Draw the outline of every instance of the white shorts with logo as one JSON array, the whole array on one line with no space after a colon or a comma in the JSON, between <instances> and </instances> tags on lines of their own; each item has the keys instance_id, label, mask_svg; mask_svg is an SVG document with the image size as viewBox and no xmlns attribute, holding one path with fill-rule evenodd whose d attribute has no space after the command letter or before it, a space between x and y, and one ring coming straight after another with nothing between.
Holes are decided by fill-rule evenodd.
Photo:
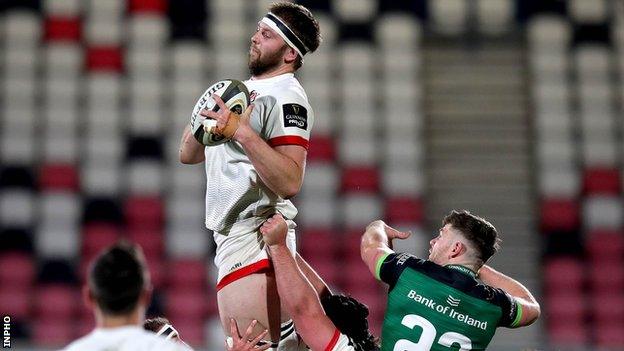
<instances>
[{"instance_id":1,"label":"white shorts with logo","mask_svg":"<svg viewBox=\"0 0 624 351\"><path fill-rule=\"evenodd\" d=\"M228 235L224 235L216 232L213 234L215 242L217 245L214 261L218 270L217 287L217 291L229 284L248 275L265 271L271 267L271 266L259 228L266 219L262 218L252 218L238 223L230 230ZM291 220L287 220L288 226L288 232L286 240L287 245L294 255L296 251L295 223Z\"/></svg>"}]
</instances>

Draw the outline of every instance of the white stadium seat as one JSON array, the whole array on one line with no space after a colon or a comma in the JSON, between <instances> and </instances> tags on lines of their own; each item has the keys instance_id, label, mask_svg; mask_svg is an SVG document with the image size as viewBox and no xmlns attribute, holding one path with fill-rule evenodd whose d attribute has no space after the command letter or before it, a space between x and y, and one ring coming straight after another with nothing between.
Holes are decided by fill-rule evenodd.
<instances>
[{"instance_id":1,"label":"white stadium seat","mask_svg":"<svg viewBox=\"0 0 624 351\"><path fill-rule=\"evenodd\" d=\"M37 110L33 104L29 105L17 104L14 102L5 101L5 105L0 107L2 112L2 131L8 135L15 133L29 133L35 130L35 127L45 120L43 115L39 115Z\"/></svg>"},{"instance_id":2,"label":"white stadium seat","mask_svg":"<svg viewBox=\"0 0 624 351\"><path fill-rule=\"evenodd\" d=\"M579 23L602 23L607 19L609 10L610 12L609 6L605 0L594 0L590 1L582 0L571 0L569 3L569 10L572 18Z\"/></svg>"},{"instance_id":3,"label":"white stadium seat","mask_svg":"<svg viewBox=\"0 0 624 351\"><path fill-rule=\"evenodd\" d=\"M164 52L161 48L141 47L134 47L127 50L125 57L125 66L129 77L157 78L162 75L164 64Z\"/></svg>"},{"instance_id":4,"label":"white stadium seat","mask_svg":"<svg viewBox=\"0 0 624 351\"><path fill-rule=\"evenodd\" d=\"M45 192L39 195L38 204L39 210L38 212L40 221L43 226L71 228L78 225L81 217L82 211L80 196L75 193L63 191L53 191L51 192Z\"/></svg>"},{"instance_id":5,"label":"white stadium seat","mask_svg":"<svg viewBox=\"0 0 624 351\"><path fill-rule=\"evenodd\" d=\"M52 223L48 223L45 225L41 225L37 227L35 239L35 248L40 258L45 259L59 258L66 259L77 259L81 242L80 237L80 233L77 225L64 227L65 226L57 226Z\"/></svg>"},{"instance_id":6,"label":"white stadium seat","mask_svg":"<svg viewBox=\"0 0 624 351\"><path fill-rule=\"evenodd\" d=\"M376 43L386 50L390 50L397 53L404 52L415 52L419 45L422 38L422 29L420 24L413 16L406 14L386 14L377 19L375 25L375 35Z\"/></svg>"},{"instance_id":7,"label":"white stadium seat","mask_svg":"<svg viewBox=\"0 0 624 351\"><path fill-rule=\"evenodd\" d=\"M430 18L436 31L442 34L451 35L456 35L465 31L466 27L468 6L466 1L448 0L439 0L435 1L429 2Z\"/></svg>"},{"instance_id":8,"label":"white stadium seat","mask_svg":"<svg viewBox=\"0 0 624 351\"><path fill-rule=\"evenodd\" d=\"M358 42L341 45L338 51L340 72L341 72L343 79L360 79L373 82L374 73L373 71L375 58L373 46Z\"/></svg>"},{"instance_id":9,"label":"white stadium seat","mask_svg":"<svg viewBox=\"0 0 624 351\"><path fill-rule=\"evenodd\" d=\"M409 164L399 168L395 165L383 165L381 177L383 191L386 195L393 196L420 196L423 194L424 184L423 168L419 165L413 164Z\"/></svg>"},{"instance_id":10,"label":"white stadium seat","mask_svg":"<svg viewBox=\"0 0 624 351\"><path fill-rule=\"evenodd\" d=\"M87 107L92 110L107 109L109 110L114 109L119 106L122 91L121 80L121 75L110 73L92 73L86 77L86 87Z\"/></svg>"},{"instance_id":11,"label":"white stadium seat","mask_svg":"<svg viewBox=\"0 0 624 351\"><path fill-rule=\"evenodd\" d=\"M28 48L16 48L14 49L3 51L4 59L4 71L3 78L11 80L16 79L20 79L34 81L39 67L40 59L40 53L36 48L35 50Z\"/></svg>"},{"instance_id":12,"label":"white stadium seat","mask_svg":"<svg viewBox=\"0 0 624 351\"><path fill-rule=\"evenodd\" d=\"M143 14L130 16L127 22L127 43L132 50L140 48L150 48L154 49L162 47L167 41L169 33L169 24L166 18L157 15Z\"/></svg>"},{"instance_id":13,"label":"white stadium seat","mask_svg":"<svg viewBox=\"0 0 624 351\"><path fill-rule=\"evenodd\" d=\"M546 198L576 198L580 193L581 188L579 172L576 168L570 169L563 169L559 167L549 167L545 165L547 168L540 170L538 174L539 190L540 195Z\"/></svg>"},{"instance_id":14,"label":"white stadium seat","mask_svg":"<svg viewBox=\"0 0 624 351\"><path fill-rule=\"evenodd\" d=\"M305 180L302 186L301 193L302 197L312 196L323 197L327 197L334 196L339 189L339 172L337 167L332 163L325 163L313 162L306 165Z\"/></svg>"},{"instance_id":15,"label":"white stadium seat","mask_svg":"<svg viewBox=\"0 0 624 351\"><path fill-rule=\"evenodd\" d=\"M28 11L18 10L14 10L4 13L4 20L0 22L3 26L4 46L6 50L13 50L19 48L25 49L38 47L42 30L41 19L36 13Z\"/></svg>"},{"instance_id":16,"label":"white stadium seat","mask_svg":"<svg viewBox=\"0 0 624 351\"><path fill-rule=\"evenodd\" d=\"M581 83L594 82L608 82L610 78L610 55L608 47L605 45L593 45L585 44L585 45L577 47L574 56L578 78Z\"/></svg>"},{"instance_id":17,"label":"white stadium seat","mask_svg":"<svg viewBox=\"0 0 624 351\"><path fill-rule=\"evenodd\" d=\"M101 18L92 15L91 18L84 23L85 37L85 41L92 46L121 46L124 26L124 18Z\"/></svg>"},{"instance_id":18,"label":"white stadium seat","mask_svg":"<svg viewBox=\"0 0 624 351\"><path fill-rule=\"evenodd\" d=\"M74 163L78 160L79 146L78 137L76 134L75 128L55 128L46 130L45 134L44 134L40 151L43 160L50 163L55 162Z\"/></svg>"},{"instance_id":19,"label":"white stadium seat","mask_svg":"<svg viewBox=\"0 0 624 351\"><path fill-rule=\"evenodd\" d=\"M130 194L137 195L158 195L165 189L164 184L163 166L162 166L161 162L149 159L134 159L125 166L126 171L127 189Z\"/></svg>"},{"instance_id":20,"label":"white stadium seat","mask_svg":"<svg viewBox=\"0 0 624 351\"><path fill-rule=\"evenodd\" d=\"M477 15L480 31L485 34L490 35L500 35L505 33L510 29L510 25L513 21L515 1L509 0L479 0L476 2L477 10Z\"/></svg>"},{"instance_id":21,"label":"white stadium seat","mask_svg":"<svg viewBox=\"0 0 624 351\"><path fill-rule=\"evenodd\" d=\"M382 201L377 196L377 194L347 194L340 197L342 212L342 217L343 223L346 228L355 228L359 229L364 227L371 222L371 219L378 218L382 218L383 214L383 210Z\"/></svg>"},{"instance_id":22,"label":"white stadium seat","mask_svg":"<svg viewBox=\"0 0 624 351\"><path fill-rule=\"evenodd\" d=\"M169 50L171 59L171 69L172 75L178 79L187 80L185 79L201 78L204 76L206 64L210 62L209 53L210 51L206 49L205 45L193 42L174 43Z\"/></svg>"},{"instance_id":23,"label":"white stadium seat","mask_svg":"<svg viewBox=\"0 0 624 351\"><path fill-rule=\"evenodd\" d=\"M614 168L618 166L619 154L613 135L610 136L606 135L596 135L596 140L585 140L581 145L581 151L585 167L603 167Z\"/></svg>"},{"instance_id":24,"label":"white stadium seat","mask_svg":"<svg viewBox=\"0 0 624 351\"><path fill-rule=\"evenodd\" d=\"M163 133L164 127L164 121L167 116L160 100L157 100L153 103L149 103L138 101L132 101L129 111L129 117L126 123L126 130L132 134L139 135L159 135Z\"/></svg>"},{"instance_id":25,"label":"white stadium seat","mask_svg":"<svg viewBox=\"0 0 624 351\"><path fill-rule=\"evenodd\" d=\"M169 257L174 258L203 258L207 254L210 241L212 241L212 237L210 233L203 224L203 219L195 223L182 223L179 221L167 225L166 234L166 250Z\"/></svg>"},{"instance_id":26,"label":"white stadium seat","mask_svg":"<svg viewBox=\"0 0 624 351\"><path fill-rule=\"evenodd\" d=\"M33 130L11 130L3 128L0 134L0 161L4 164L31 164L34 160L36 144Z\"/></svg>"},{"instance_id":27,"label":"white stadium seat","mask_svg":"<svg viewBox=\"0 0 624 351\"><path fill-rule=\"evenodd\" d=\"M125 154L125 147L119 134L115 129L111 129L110 132L103 132L102 129L97 129L94 134L87 134L82 140L84 144L83 147L83 156L85 160L96 162L101 162L105 164L118 164L122 159Z\"/></svg>"},{"instance_id":28,"label":"white stadium seat","mask_svg":"<svg viewBox=\"0 0 624 351\"><path fill-rule=\"evenodd\" d=\"M371 0L332 0L331 2L333 13L335 13L340 20L344 22L363 22L373 18L377 11L377 1Z\"/></svg>"},{"instance_id":29,"label":"white stadium seat","mask_svg":"<svg viewBox=\"0 0 624 351\"><path fill-rule=\"evenodd\" d=\"M116 19L121 18L125 13L127 5L125 0L108 0L104 1L98 0L88 0L84 7L87 11L88 15L99 18Z\"/></svg>"},{"instance_id":30,"label":"white stadium seat","mask_svg":"<svg viewBox=\"0 0 624 351\"><path fill-rule=\"evenodd\" d=\"M376 131L371 131L367 134L363 134L360 130L350 135L350 131L344 131L343 135L338 140L338 157L343 164L350 165L372 165L376 164L378 157L380 140L378 139Z\"/></svg>"},{"instance_id":31,"label":"white stadium seat","mask_svg":"<svg viewBox=\"0 0 624 351\"><path fill-rule=\"evenodd\" d=\"M49 43L45 46L44 51L46 74L48 78L71 79L77 79L83 73L83 64L84 56L82 47L73 43Z\"/></svg>"},{"instance_id":32,"label":"white stadium seat","mask_svg":"<svg viewBox=\"0 0 624 351\"><path fill-rule=\"evenodd\" d=\"M327 197L321 196L317 196L313 194L310 194L302 197L295 202L299 212L296 218L296 222L301 225L308 228L314 227L329 228L333 227L337 223L339 209L337 205L337 201L333 195Z\"/></svg>"},{"instance_id":33,"label":"white stadium seat","mask_svg":"<svg viewBox=\"0 0 624 351\"><path fill-rule=\"evenodd\" d=\"M583 204L583 224L589 229L605 229L620 230L624 224L622 202L620 198L616 196L598 195L586 197Z\"/></svg>"},{"instance_id":34,"label":"white stadium seat","mask_svg":"<svg viewBox=\"0 0 624 351\"><path fill-rule=\"evenodd\" d=\"M206 179L204 168L204 164L190 165L181 164L179 161L173 163L168 167L167 178L169 181L167 188L172 196L185 197L191 197L196 196L199 191L203 192L206 185ZM306 170L306 180L307 178L307 172L309 169L309 164Z\"/></svg>"},{"instance_id":35,"label":"white stadium seat","mask_svg":"<svg viewBox=\"0 0 624 351\"><path fill-rule=\"evenodd\" d=\"M29 190L16 188L10 188L0 191L0 226L5 228L14 227L29 227L36 219L36 215L35 206L37 198L33 192Z\"/></svg>"},{"instance_id":36,"label":"white stadium seat","mask_svg":"<svg viewBox=\"0 0 624 351\"><path fill-rule=\"evenodd\" d=\"M119 164L115 162L104 162L97 159L92 159L82 163L80 176L81 182L82 192L87 195L96 197L97 196L115 196L120 193L122 185L122 173Z\"/></svg>"},{"instance_id":37,"label":"white stadium seat","mask_svg":"<svg viewBox=\"0 0 624 351\"><path fill-rule=\"evenodd\" d=\"M77 17L81 15L82 5L81 7L82 0L43 0L43 8L46 15L57 17Z\"/></svg>"},{"instance_id":38,"label":"white stadium seat","mask_svg":"<svg viewBox=\"0 0 624 351\"><path fill-rule=\"evenodd\" d=\"M566 51L571 40L572 34L571 24L563 17L551 15L539 15L533 17L528 23L528 40L532 50L561 52Z\"/></svg>"}]
</instances>

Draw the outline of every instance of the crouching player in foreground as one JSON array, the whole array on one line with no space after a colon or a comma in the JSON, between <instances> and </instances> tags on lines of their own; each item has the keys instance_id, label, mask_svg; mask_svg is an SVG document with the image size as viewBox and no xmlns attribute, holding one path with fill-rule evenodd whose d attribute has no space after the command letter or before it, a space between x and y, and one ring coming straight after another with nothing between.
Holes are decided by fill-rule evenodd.
<instances>
[{"instance_id":1,"label":"crouching player in foreground","mask_svg":"<svg viewBox=\"0 0 624 351\"><path fill-rule=\"evenodd\" d=\"M371 222L362 237L361 246L362 258L376 278L389 285L389 295L382 333L382 350L426 350L441 351L457 347L461 350L485 350L499 326L515 328L532 324L540 316L540 306L529 291L520 283L486 265L487 260L499 249L496 229L489 222L466 211L452 211L444 220L438 236L431 240L428 261L406 253L395 253L391 248L392 239L406 239L410 234L395 230L381 221Z\"/></svg>"},{"instance_id":2,"label":"crouching player in foreground","mask_svg":"<svg viewBox=\"0 0 624 351\"><path fill-rule=\"evenodd\" d=\"M148 271L141 250L136 246L123 243L113 246L101 253L95 261L91 264L86 284L83 289L83 296L88 306L94 313L96 321L96 327L92 332L70 344L65 351L146 351L150 350L175 351L186 351L191 350L181 344L175 343L159 336L142 328L145 312L150 302L152 290Z\"/></svg>"},{"instance_id":3,"label":"crouching player in foreground","mask_svg":"<svg viewBox=\"0 0 624 351\"><path fill-rule=\"evenodd\" d=\"M356 351L377 350L374 339L368 330L368 324L366 319L368 312L366 307L352 298L339 295L323 294L319 301L317 282L308 280L304 274L306 267L301 266L286 245L288 227L287 223L279 213L265 221L260 228L273 264L278 293L284 307L294 322L297 333L303 340L305 345L300 345L303 350L306 345L312 350Z\"/></svg>"}]
</instances>

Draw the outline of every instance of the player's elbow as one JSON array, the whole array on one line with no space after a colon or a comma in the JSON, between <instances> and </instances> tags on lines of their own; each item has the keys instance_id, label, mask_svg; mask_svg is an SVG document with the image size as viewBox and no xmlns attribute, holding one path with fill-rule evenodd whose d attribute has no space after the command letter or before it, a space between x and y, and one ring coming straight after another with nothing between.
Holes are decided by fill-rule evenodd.
<instances>
[{"instance_id":1,"label":"player's elbow","mask_svg":"<svg viewBox=\"0 0 624 351\"><path fill-rule=\"evenodd\" d=\"M190 153L184 152L180 152L179 156L179 160L182 164L186 164L191 165L199 163L203 161L203 154L198 155L194 155Z\"/></svg>"},{"instance_id":2,"label":"player's elbow","mask_svg":"<svg viewBox=\"0 0 624 351\"><path fill-rule=\"evenodd\" d=\"M282 190L280 196L285 199L289 199L295 196L299 193L301 186L301 184L296 182L289 182L291 183L285 185Z\"/></svg>"}]
</instances>

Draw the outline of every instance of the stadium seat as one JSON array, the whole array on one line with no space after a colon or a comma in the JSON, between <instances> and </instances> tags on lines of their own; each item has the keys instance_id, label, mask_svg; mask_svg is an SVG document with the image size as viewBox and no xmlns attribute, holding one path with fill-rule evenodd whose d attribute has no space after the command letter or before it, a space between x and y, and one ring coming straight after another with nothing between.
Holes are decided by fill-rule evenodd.
<instances>
[{"instance_id":1,"label":"stadium seat","mask_svg":"<svg viewBox=\"0 0 624 351\"><path fill-rule=\"evenodd\" d=\"M360 192L367 193L376 193L379 189L379 183L380 181L378 172L376 168L367 166L354 166L342 169L341 182L341 191L347 193L356 193Z\"/></svg>"},{"instance_id":2,"label":"stadium seat","mask_svg":"<svg viewBox=\"0 0 624 351\"><path fill-rule=\"evenodd\" d=\"M592 261L611 260L623 257L624 253L624 233L620 230L589 230L587 233L586 247L589 257Z\"/></svg>"},{"instance_id":3,"label":"stadium seat","mask_svg":"<svg viewBox=\"0 0 624 351\"><path fill-rule=\"evenodd\" d=\"M620 290L621 291L612 291L593 294L591 299L593 320L595 324L599 324L604 325L610 323L618 324L620 325L624 324L624 291Z\"/></svg>"},{"instance_id":4,"label":"stadium seat","mask_svg":"<svg viewBox=\"0 0 624 351\"><path fill-rule=\"evenodd\" d=\"M313 134L310 141L310 145L308 151L307 158L308 162L312 162L321 161L330 162L335 159L335 148L334 139L329 135L317 134Z\"/></svg>"},{"instance_id":5,"label":"stadium seat","mask_svg":"<svg viewBox=\"0 0 624 351\"><path fill-rule=\"evenodd\" d=\"M111 18L94 16L86 23L85 32L85 41L88 45L101 47L110 46L119 46L122 42L122 38L124 33L123 18Z\"/></svg>"},{"instance_id":6,"label":"stadium seat","mask_svg":"<svg viewBox=\"0 0 624 351\"><path fill-rule=\"evenodd\" d=\"M81 32L82 31L80 19L77 17L51 17L46 19L45 26L45 40L48 42L60 42L58 41L77 42L81 40Z\"/></svg>"},{"instance_id":7,"label":"stadium seat","mask_svg":"<svg viewBox=\"0 0 624 351\"><path fill-rule=\"evenodd\" d=\"M305 181L303 183L301 191L301 195L306 195L328 197L334 196L339 188L339 169L333 163L325 162L310 162L306 167Z\"/></svg>"},{"instance_id":8,"label":"stadium seat","mask_svg":"<svg viewBox=\"0 0 624 351\"><path fill-rule=\"evenodd\" d=\"M151 230L140 227L129 227L127 229L128 239L132 242L137 244L141 246L146 257L163 257L165 251L164 246L164 235L162 231Z\"/></svg>"},{"instance_id":9,"label":"stadium seat","mask_svg":"<svg viewBox=\"0 0 624 351\"><path fill-rule=\"evenodd\" d=\"M385 217L388 222L412 222L419 223L423 221L424 213L423 204L416 198L407 197L407 196L405 197L392 197L386 199L385 210Z\"/></svg>"},{"instance_id":10,"label":"stadium seat","mask_svg":"<svg viewBox=\"0 0 624 351\"><path fill-rule=\"evenodd\" d=\"M5 286L9 286L14 289L23 289L28 288L35 282L35 263L33 258L31 255L24 252L16 251L10 251L6 252L3 252L0 258L0 281L2 281Z\"/></svg>"},{"instance_id":11,"label":"stadium seat","mask_svg":"<svg viewBox=\"0 0 624 351\"><path fill-rule=\"evenodd\" d=\"M54 347L58 348L66 345L74 339L76 328L75 330L74 320L66 318L62 319L51 316L35 320L32 327L32 340L37 346L46 347Z\"/></svg>"},{"instance_id":12,"label":"stadium seat","mask_svg":"<svg viewBox=\"0 0 624 351\"><path fill-rule=\"evenodd\" d=\"M371 220L371 218L381 218L383 214L383 206L382 202L376 194L370 193L360 193L354 192L342 196L340 200L342 204L341 205L344 225L348 228L362 228L368 224Z\"/></svg>"},{"instance_id":13,"label":"stadium seat","mask_svg":"<svg viewBox=\"0 0 624 351\"><path fill-rule=\"evenodd\" d=\"M385 194L389 196L408 196L419 197L423 194L425 183L423 171L416 164L413 164L398 168L392 165L385 165L382 170L382 188Z\"/></svg>"},{"instance_id":14,"label":"stadium seat","mask_svg":"<svg viewBox=\"0 0 624 351\"><path fill-rule=\"evenodd\" d=\"M547 321L549 325L554 325L563 321L579 323L583 323L585 321L588 310L588 302L583 292L579 290L571 289L546 294L544 302L545 312L545 316L547 316Z\"/></svg>"},{"instance_id":15,"label":"stadium seat","mask_svg":"<svg viewBox=\"0 0 624 351\"><path fill-rule=\"evenodd\" d=\"M303 255L303 257L308 263L330 287L332 289L333 289L339 286L343 286L343 282L345 277L343 273L336 269L336 268L339 263L339 261L335 259L331 259L324 257L317 256Z\"/></svg>"},{"instance_id":16,"label":"stadium seat","mask_svg":"<svg viewBox=\"0 0 624 351\"><path fill-rule=\"evenodd\" d=\"M38 287L36 294L36 300L37 304L36 309L36 314L41 318L57 318L61 320L74 318L78 311L76 302L80 301L79 290L74 286L63 284L47 284Z\"/></svg>"},{"instance_id":17,"label":"stadium seat","mask_svg":"<svg viewBox=\"0 0 624 351\"><path fill-rule=\"evenodd\" d=\"M197 223L190 222L168 223L166 231L166 248L167 254L171 257L190 258L199 258L204 257L209 251L210 240L212 242L211 233L205 227L202 222L204 217L197 218Z\"/></svg>"},{"instance_id":18,"label":"stadium seat","mask_svg":"<svg viewBox=\"0 0 624 351\"><path fill-rule=\"evenodd\" d=\"M171 286L166 293L166 304L165 315L174 320L181 318L192 318L201 320L206 316L207 308L207 299L206 292L202 289L191 289L184 287Z\"/></svg>"},{"instance_id":19,"label":"stadium seat","mask_svg":"<svg viewBox=\"0 0 624 351\"><path fill-rule=\"evenodd\" d=\"M117 242L121 237L121 232L119 227L115 224L100 222L92 222L84 225L82 237L82 256L88 260L94 257L103 249Z\"/></svg>"},{"instance_id":20,"label":"stadium seat","mask_svg":"<svg viewBox=\"0 0 624 351\"><path fill-rule=\"evenodd\" d=\"M510 24L513 20L514 14L514 2L511 0L500 1L480 0L477 3L477 16L479 24L480 33L481 32L487 35L493 35L495 36L504 34L509 30Z\"/></svg>"},{"instance_id":21,"label":"stadium seat","mask_svg":"<svg viewBox=\"0 0 624 351\"><path fill-rule=\"evenodd\" d=\"M89 47L86 52L86 67L89 72L121 72L123 69L123 53L119 47L111 46L109 47L105 46L99 47L95 46L93 47Z\"/></svg>"},{"instance_id":22,"label":"stadium seat","mask_svg":"<svg viewBox=\"0 0 624 351\"><path fill-rule=\"evenodd\" d=\"M542 231L547 233L553 231L561 230L566 231L572 231L577 229L580 223L580 211L579 204L575 201L571 199L547 199L542 200L541 209L541 225Z\"/></svg>"},{"instance_id":23,"label":"stadium seat","mask_svg":"<svg viewBox=\"0 0 624 351\"><path fill-rule=\"evenodd\" d=\"M585 227L592 229L605 229L618 230L624 226L624 212L621 199L619 196L607 195L593 195L585 198L583 206L583 223Z\"/></svg>"},{"instance_id":24,"label":"stadium seat","mask_svg":"<svg viewBox=\"0 0 624 351\"><path fill-rule=\"evenodd\" d=\"M339 249L339 245L338 240L341 239L341 233L335 231L331 229L321 229L318 225L304 230L297 234L298 242L298 250L304 258L323 258L329 260L333 260Z\"/></svg>"},{"instance_id":25,"label":"stadium seat","mask_svg":"<svg viewBox=\"0 0 624 351\"><path fill-rule=\"evenodd\" d=\"M590 3L582 0L573 0L569 2L569 8L572 19L579 23L588 23L592 24L601 23L607 20L607 18L609 11L609 7L605 0L597 0Z\"/></svg>"},{"instance_id":26,"label":"stadium seat","mask_svg":"<svg viewBox=\"0 0 624 351\"><path fill-rule=\"evenodd\" d=\"M182 258L169 261L168 277L167 281L169 287L177 289L201 290L206 287L208 274L207 271L206 266L212 263L205 259L187 259Z\"/></svg>"},{"instance_id":27,"label":"stadium seat","mask_svg":"<svg viewBox=\"0 0 624 351\"><path fill-rule=\"evenodd\" d=\"M79 184L79 176L76 167L72 164L66 164L60 163L56 164L52 163L53 164L45 164L41 166L39 173L39 185L43 191L56 190L63 190L74 191L78 190Z\"/></svg>"},{"instance_id":28,"label":"stadium seat","mask_svg":"<svg viewBox=\"0 0 624 351\"><path fill-rule=\"evenodd\" d=\"M189 317L179 316L175 318L171 318L171 321L175 327L179 332L184 341L191 345L205 345L206 341L205 336L204 318Z\"/></svg>"},{"instance_id":29,"label":"stadium seat","mask_svg":"<svg viewBox=\"0 0 624 351\"><path fill-rule=\"evenodd\" d=\"M47 14L52 16L65 17L71 17L79 15L81 10L81 0L55 0L51 1L42 1L43 12Z\"/></svg>"},{"instance_id":30,"label":"stadium seat","mask_svg":"<svg viewBox=\"0 0 624 351\"><path fill-rule=\"evenodd\" d=\"M82 47L74 43L68 42L54 42L52 43L47 43L44 49L44 54L46 73L47 77L57 79L70 80L72 79L77 80L78 75L82 72L84 56L82 52Z\"/></svg>"},{"instance_id":31,"label":"stadium seat","mask_svg":"<svg viewBox=\"0 0 624 351\"><path fill-rule=\"evenodd\" d=\"M124 211L126 219L128 225L134 227L153 228L155 229L162 228L164 221L164 207L163 200L158 196L131 196L126 199L124 207Z\"/></svg>"},{"instance_id":32,"label":"stadium seat","mask_svg":"<svg viewBox=\"0 0 624 351\"><path fill-rule=\"evenodd\" d=\"M466 28L467 14L467 2L459 2L452 0L437 0L429 3L430 7L430 19L436 31L442 34L449 35L457 35L463 32Z\"/></svg>"},{"instance_id":33,"label":"stadium seat","mask_svg":"<svg viewBox=\"0 0 624 351\"><path fill-rule=\"evenodd\" d=\"M589 278L590 285L593 291L600 294L609 293L615 293L619 292L624 294L624 261L621 255L620 257L608 258L604 258L598 261L595 261L590 265Z\"/></svg>"},{"instance_id":34,"label":"stadium seat","mask_svg":"<svg viewBox=\"0 0 624 351\"><path fill-rule=\"evenodd\" d=\"M583 323L575 322L569 322L565 320L560 320L547 327L550 344L560 347L568 347L582 345L587 345L590 340L590 334L589 329L583 321Z\"/></svg>"},{"instance_id":35,"label":"stadium seat","mask_svg":"<svg viewBox=\"0 0 624 351\"><path fill-rule=\"evenodd\" d=\"M14 49L19 48L33 48L37 46L42 33L42 29L40 17L33 11L21 10L14 10L7 13L3 24L4 34L4 42L5 48L10 48Z\"/></svg>"},{"instance_id":36,"label":"stadium seat","mask_svg":"<svg viewBox=\"0 0 624 351\"><path fill-rule=\"evenodd\" d=\"M362 1L358 0L331 0L332 12L336 14L339 19L344 22L365 22L373 18L374 15L377 11L377 1L371 0Z\"/></svg>"},{"instance_id":37,"label":"stadium seat","mask_svg":"<svg viewBox=\"0 0 624 351\"><path fill-rule=\"evenodd\" d=\"M595 338L595 343L597 347L616 350L624 345L624 322L616 322L608 321L608 322L597 324L593 327Z\"/></svg>"},{"instance_id":38,"label":"stadium seat","mask_svg":"<svg viewBox=\"0 0 624 351\"><path fill-rule=\"evenodd\" d=\"M325 227L332 227L339 221L338 206L338 200L332 195L316 195L313 193L306 193L307 195L303 196L295 203L298 209L299 213L297 216L297 223L305 227L312 227L316 226Z\"/></svg>"},{"instance_id":39,"label":"stadium seat","mask_svg":"<svg viewBox=\"0 0 624 351\"><path fill-rule=\"evenodd\" d=\"M169 33L169 22L162 16L143 13L139 14L137 13L129 17L127 27L128 48L131 50L135 50L139 48L149 50L153 53L160 48L164 46Z\"/></svg>"},{"instance_id":40,"label":"stadium seat","mask_svg":"<svg viewBox=\"0 0 624 351\"><path fill-rule=\"evenodd\" d=\"M81 168L81 180L82 192L88 196L113 196L118 194L122 186L120 166L115 162L108 162L98 161L97 158L94 160L87 160Z\"/></svg>"},{"instance_id":41,"label":"stadium seat","mask_svg":"<svg viewBox=\"0 0 624 351\"><path fill-rule=\"evenodd\" d=\"M409 52L416 49L420 42L422 35L422 31L420 23L411 15L402 13L385 14L376 20L375 31L375 35L376 43L382 47L399 51L405 51Z\"/></svg>"},{"instance_id":42,"label":"stadium seat","mask_svg":"<svg viewBox=\"0 0 624 351\"><path fill-rule=\"evenodd\" d=\"M338 140L338 160L344 165L351 166L361 164L372 165L376 163L379 157L379 153L380 149L379 145L381 142L376 136L376 132L371 130L365 132L361 130L353 133L348 132L344 133Z\"/></svg>"},{"instance_id":43,"label":"stadium seat","mask_svg":"<svg viewBox=\"0 0 624 351\"><path fill-rule=\"evenodd\" d=\"M128 3L129 3L128 8L130 13L147 13L164 14L167 9L167 0L129 0Z\"/></svg>"},{"instance_id":44,"label":"stadium seat","mask_svg":"<svg viewBox=\"0 0 624 351\"><path fill-rule=\"evenodd\" d=\"M146 159L136 159L126 165L126 176L128 187L127 192L133 196L141 195L146 196L158 196L164 187L164 174L162 164L156 160Z\"/></svg>"},{"instance_id":45,"label":"stadium seat","mask_svg":"<svg viewBox=\"0 0 624 351\"><path fill-rule=\"evenodd\" d=\"M31 319L32 303L33 305L32 292L31 287L4 286L0 288L0 309L3 314L11 316L12 320L29 322Z\"/></svg>"},{"instance_id":46,"label":"stadium seat","mask_svg":"<svg viewBox=\"0 0 624 351\"><path fill-rule=\"evenodd\" d=\"M7 227L27 227L31 226L36 217L35 204L36 200L36 196L31 190L16 188L8 188L0 190L0 226Z\"/></svg>"},{"instance_id":47,"label":"stadium seat","mask_svg":"<svg viewBox=\"0 0 624 351\"><path fill-rule=\"evenodd\" d=\"M148 48L137 48L133 47L132 49L127 49L126 54L126 71L130 77L139 77L143 76L152 77L157 77L161 75L165 60L163 56L159 51Z\"/></svg>"},{"instance_id":48,"label":"stadium seat","mask_svg":"<svg viewBox=\"0 0 624 351\"><path fill-rule=\"evenodd\" d=\"M579 259L568 257L557 257L547 260L544 266L544 273L545 290L553 292L564 290L573 291L581 291L586 275L584 266Z\"/></svg>"}]
</instances>

